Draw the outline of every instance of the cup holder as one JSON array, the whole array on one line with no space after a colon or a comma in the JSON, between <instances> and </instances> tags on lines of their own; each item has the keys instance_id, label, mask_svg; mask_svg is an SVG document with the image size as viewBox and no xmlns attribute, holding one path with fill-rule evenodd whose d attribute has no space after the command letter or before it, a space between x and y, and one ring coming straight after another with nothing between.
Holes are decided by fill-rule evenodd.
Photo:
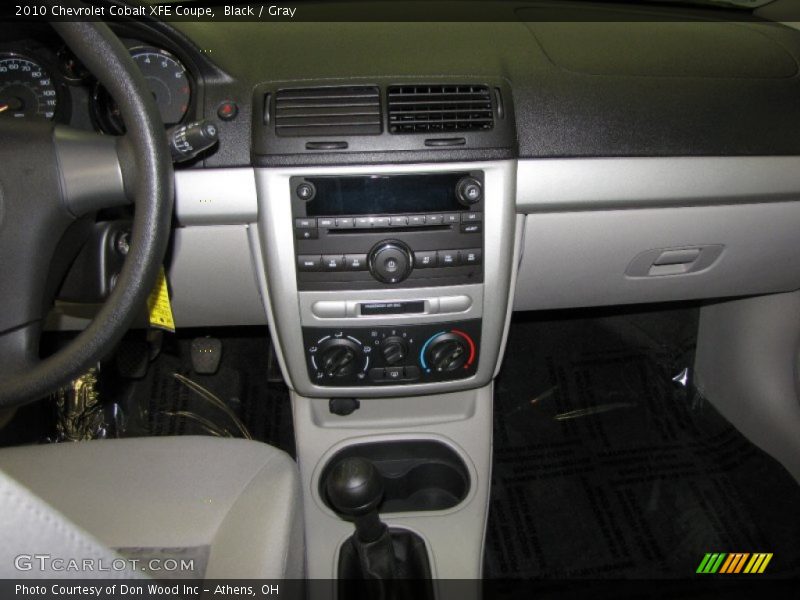
<instances>
[{"instance_id":1,"label":"cup holder","mask_svg":"<svg viewBox=\"0 0 800 600\"><path fill-rule=\"evenodd\" d=\"M360 457L371 461L380 473L384 486L384 498L379 508L380 513L446 510L457 505L469 494L470 478L466 465L455 451L441 442L430 440L399 440L395 441L354 444L339 451L327 463L320 477L319 494L328 507L334 509L327 497L325 486L328 474L339 461L345 458Z\"/></svg>"}]
</instances>

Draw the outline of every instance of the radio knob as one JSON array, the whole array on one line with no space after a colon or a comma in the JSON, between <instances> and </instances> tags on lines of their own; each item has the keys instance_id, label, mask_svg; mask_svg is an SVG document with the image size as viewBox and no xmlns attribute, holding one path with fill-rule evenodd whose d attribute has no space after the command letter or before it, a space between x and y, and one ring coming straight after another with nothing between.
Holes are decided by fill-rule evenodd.
<instances>
[{"instance_id":1,"label":"radio knob","mask_svg":"<svg viewBox=\"0 0 800 600\"><path fill-rule=\"evenodd\" d=\"M412 254L407 245L402 242L394 240L385 240L376 245L368 255L368 264L371 275L380 282L394 284L407 278L412 269Z\"/></svg>"},{"instance_id":2,"label":"radio knob","mask_svg":"<svg viewBox=\"0 0 800 600\"><path fill-rule=\"evenodd\" d=\"M315 197L316 193L316 189L313 183L307 182L301 182L296 188L296 194L299 199L305 202L311 201Z\"/></svg>"},{"instance_id":3,"label":"radio knob","mask_svg":"<svg viewBox=\"0 0 800 600\"><path fill-rule=\"evenodd\" d=\"M398 364L404 360L408 354L408 346L405 340L398 336L390 336L383 341L381 345L381 351L385 361L387 364L392 365Z\"/></svg>"},{"instance_id":4,"label":"radio knob","mask_svg":"<svg viewBox=\"0 0 800 600\"><path fill-rule=\"evenodd\" d=\"M456 194L460 203L467 206L477 203L483 198L483 192L481 183L475 177L464 177L458 181L456 188Z\"/></svg>"}]
</instances>

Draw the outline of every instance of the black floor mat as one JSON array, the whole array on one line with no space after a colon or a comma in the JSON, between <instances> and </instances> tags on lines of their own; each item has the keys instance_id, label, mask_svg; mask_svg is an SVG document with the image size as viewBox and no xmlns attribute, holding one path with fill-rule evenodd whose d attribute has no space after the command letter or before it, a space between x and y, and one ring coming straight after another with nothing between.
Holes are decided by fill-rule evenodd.
<instances>
[{"instance_id":1,"label":"black floor mat","mask_svg":"<svg viewBox=\"0 0 800 600\"><path fill-rule=\"evenodd\" d=\"M101 393L106 403L113 402L122 409L122 436L208 434L206 423L217 431L243 437L231 418L175 378L175 372L202 386L223 401L242 421L252 438L275 446L294 456L295 448L289 392L285 384L269 382L268 377L269 332L263 328L227 328L219 330L204 330L220 337L223 341L222 356L218 371L213 375L200 375L193 372L190 351L191 340L200 333L187 329L176 334L166 334L160 354L150 365L146 377L140 380L125 379L114 374L110 365L105 371Z\"/></svg>"},{"instance_id":2,"label":"black floor mat","mask_svg":"<svg viewBox=\"0 0 800 600\"><path fill-rule=\"evenodd\" d=\"M687 379L692 360L696 313L689 310L645 315L604 315L592 320L522 318L513 320L503 369L495 387L494 464L485 571L487 578L692 578L705 554L711 552L773 552L766 575L792 577L800 575L800 487L778 463L751 444L694 391Z\"/></svg>"}]
</instances>

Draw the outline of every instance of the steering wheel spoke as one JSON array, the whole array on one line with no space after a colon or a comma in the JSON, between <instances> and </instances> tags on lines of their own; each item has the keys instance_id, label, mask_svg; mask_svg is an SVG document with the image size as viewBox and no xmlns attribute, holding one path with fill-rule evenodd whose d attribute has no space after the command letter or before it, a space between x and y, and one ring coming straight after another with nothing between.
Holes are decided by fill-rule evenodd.
<instances>
[{"instance_id":1,"label":"steering wheel spoke","mask_svg":"<svg viewBox=\"0 0 800 600\"><path fill-rule=\"evenodd\" d=\"M54 130L53 137L60 175L62 197L65 208L76 218L103 209L130 203L130 195L126 193L123 175L123 169L118 148L123 145L128 148L125 138L119 138L57 125Z\"/></svg>"}]
</instances>

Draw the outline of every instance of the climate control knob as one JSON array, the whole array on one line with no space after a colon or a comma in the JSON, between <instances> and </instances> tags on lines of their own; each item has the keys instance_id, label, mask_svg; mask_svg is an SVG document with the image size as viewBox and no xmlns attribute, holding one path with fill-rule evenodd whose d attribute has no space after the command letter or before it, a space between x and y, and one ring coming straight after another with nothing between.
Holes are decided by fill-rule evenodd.
<instances>
[{"instance_id":1,"label":"climate control knob","mask_svg":"<svg viewBox=\"0 0 800 600\"><path fill-rule=\"evenodd\" d=\"M407 278L411 271L413 262L411 251L404 242L393 240L386 240L377 244L368 255L368 265L371 275L380 282L394 284Z\"/></svg>"},{"instance_id":2,"label":"climate control knob","mask_svg":"<svg viewBox=\"0 0 800 600\"><path fill-rule=\"evenodd\" d=\"M387 365L395 365L400 363L407 357L409 349L408 345L404 339L398 336L390 336L383 341L381 345L381 352Z\"/></svg>"},{"instance_id":3,"label":"climate control knob","mask_svg":"<svg viewBox=\"0 0 800 600\"><path fill-rule=\"evenodd\" d=\"M360 359L361 349L359 345L348 339L342 338L335 338L324 342L320 347L318 353L318 366L327 377L342 377L353 374L361 368Z\"/></svg>"},{"instance_id":4,"label":"climate control knob","mask_svg":"<svg viewBox=\"0 0 800 600\"><path fill-rule=\"evenodd\" d=\"M450 372L471 366L475 358L475 343L466 333L456 330L452 330L448 332L442 332L433 336L425 343L421 355L422 367L429 371L442 372Z\"/></svg>"}]
</instances>

